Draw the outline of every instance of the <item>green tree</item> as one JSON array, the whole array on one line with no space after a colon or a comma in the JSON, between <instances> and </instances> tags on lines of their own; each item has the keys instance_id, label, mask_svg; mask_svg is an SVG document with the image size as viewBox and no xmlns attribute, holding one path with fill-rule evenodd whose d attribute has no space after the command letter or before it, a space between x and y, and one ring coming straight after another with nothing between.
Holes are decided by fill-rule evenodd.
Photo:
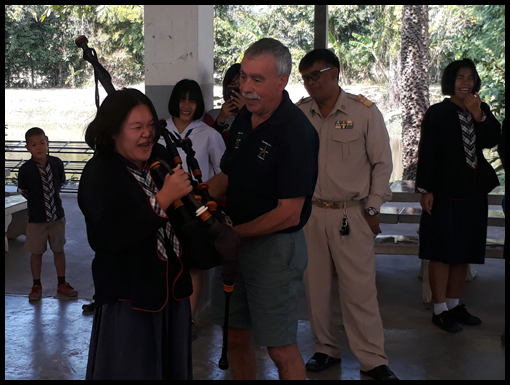
<instances>
[{"instance_id":1,"label":"green tree","mask_svg":"<svg viewBox=\"0 0 510 385\"><path fill-rule=\"evenodd\" d=\"M359 49L350 45L349 41L353 40L353 32L362 36L370 34L369 28L371 13L371 6L363 5L332 5L328 7L329 11L329 19L328 24L329 36L329 40L339 59L340 63L340 73L342 84L347 85L353 81L358 82L375 82L370 70L372 59L368 56L361 54Z\"/></svg>"},{"instance_id":2,"label":"green tree","mask_svg":"<svg viewBox=\"0 0 510 385\"><path fill-rule=\"evenodd\" d=\"M76 21L80 20L81 31L80 35L86 34L90 42L90 46L96 50L99 60L112 77L112 81L117 88L141 82L144 78L144 52L143 5L50 5L40 19L44 20L52 14L59 16L67 15ZM81 67L90 75L92 70L82 62ZM80 34L76 33L70 37L72 41ZM74 52L78 52L74 46Z\"/></svg>"},{"instance_id":3,"label":"green tree","mask_svg":"<svg viewBox=\"0 0 510 385\"><path fill-rule=\"evenodd\" d=\"M38 5L5 5L5 87L59 87L64 85L68 75L68 63L70 59L68 53L73 43L66 40L65 35L73 29L69 24L50 17L46 23L42 23L39 18L44 10L44 6Z\"/></svg>"},{"instance_id":4,"label":"green tree","mask_svg":"<svg viewBox=\"0 0 510 385\"><path fill-rule=\"evenodd\" d=\"M367 36L362 36L358 34L353 32L353 37L357 40L352 40L349 42L352 46L360 48L363 55L371 55L375 61L378 70L376 73L377 79L379 83L384 82L388 82L388 76L379 56L379 52L380 40L375 40Z\"/></svg>"},{"instance_id":5,"label":"green tree","mask_svg":"<svg viewBox=\"0 0 510 385\"><path fill-rule=\"evenodd\" d=\"M104 67L109 71L116 87L142 82L144 77L143 5L5 5L5 87L55 87L84 85L92 79L93 69L83 61L81 52L74 44L74 39L80 35L86 35ZM340 60L342 84L359 83L387 84L390 106L397 110L400 97L400 53L402 5L329 5L329 41ZM483 81L482 95L501 119L504 115L505 35L505 5L435 5L430 7L430 81L438 83L443 67L460 56L474 58ZM256 40L265 36L277 38L290 48L294 63L290 81L298 82L297 65L302 56L313 49L313 27L314 9L312 5L275 5L261 6L239 5L214 5L214 82L219 85L226 69L240 60L245 49Z\"/></svg>"},{"instance_id":6,"label":"green tree","mask_svg":"<svg viewBox=\"0 0 510 385\"><path fill-rule=\"evenodd\" d=\"M490 104L499 120L503 120L505 113L505 5L436 5L431 7L430 27L431 35L430 51L431 55L431 82L439 82L443 69L451 61L466 57L473 59L482 80L481 97ZM452 28L453 24L457 28Z\"/></svg>"},{"instance_id":7,"label":"green tree","mask_svg":"<svg viewBox=\"0 0 510 385\"><path fill-rule=\"evenodd\" d=\"M466 6L466 10L472 21L460 39L454 39L453 46L456 50L455 59L466 57L472 58L475 62L482 82L482 88L480 94L483 100L489 103L495 114L502 121L505 116L505 5L473 5Z\"/></svg>"},{"instance_id":8,"label":"green tree","mask_svg":"<svg viewBox=\"0 0 510 385\"><path fill-rule=\"evenodd\" d=\"M289 48L293 61L292 71L289 81L291 83L298 83L301 78L298 68L299 63L305 54L313 49L313 37L314 5L272 5L268 7L268 11L263 17L261 26L265 36L276 38Z\"/></svg>"},{"instance_id":9,"label":"green tree","mask_svg":"<svg viewBox=\"0 0 510 385\"><path fill-rule=\"evenodd\" d=\"M144 62L144 55L145 51L144 42L144 33L143 18L144 14L143 5L108 5L103 8L98 17L94 32L95 38L95 45L101 47L103 55L107 58L105 61L114 77L116 87L122 87L142 82L144 78L145 67Z\"/></svg>"},{"instance_id":10,"label":"green tree","mask_svg":"<svg viewBox=\"0 0 510 385\"><path fill-rule=\"evenodd\" d=\"M263 35L257 23L255 14L251 7L243 5L214 5L214 37L215 41L214 50L214 78L215 84L221 84L225 72L231 65L239 62L245 49L258 38Z\"/></svg>"},{"instance_id":11,"label":"green tree","mask_svg":"<svg viewBox=\"0 0 510 385\"><path fill-rule=\"evenodd\" d=\"M92 79L93 68L83 61L82 54L73 42L78 36L85 35L89 38L90 46L97 51L99 60L112 76L115 86L120 87L138 83L144 80L144 55L143 6L139 5L5 5L5 87L50 87L81 86Z\"/></svg>"}]
</instances>

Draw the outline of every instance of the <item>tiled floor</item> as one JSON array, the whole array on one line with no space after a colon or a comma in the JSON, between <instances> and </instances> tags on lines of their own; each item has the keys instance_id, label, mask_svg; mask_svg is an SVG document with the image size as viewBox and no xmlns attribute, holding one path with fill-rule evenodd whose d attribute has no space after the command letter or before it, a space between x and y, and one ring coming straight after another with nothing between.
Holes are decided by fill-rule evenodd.
<instances>
[{"instance_id":1,"label":"tiled floor","mask_svg":"<svg viewBox=\"0 0 510 385\"><path fill-rule=\"evenodd\" d=\"M402 379L466 380L471 379L505 379L505 347L501 344L500 336L505 326L505 260L487 259L485 265L474 266L478 273L474 280L467 282L463 299L472 313L481 317L484 323L477 327L464 327L464 331L454 335L441 331L431 323L431 311L421 301L421 282L417 277L420 264L417 257L377 255L377 281L381 314L385 328L386 350L392 370ZM29 265L29 254L22 250L24 235L8 242L10 250L5 256L5 380L84 379L92 317L82 314L81 306L91 298L93 291L90 265L93 255L87 243L84 222L76 203L76 194L62 193L67 219L67 280L80 292L77 300L63 301L56 297L56 276L51 254L47 252L43 258L43 299L37 303L29 303L27 296L32 282ZM221 352L222 337L220 328L208 324L205 310L203 311L197 324L198 338L193 342L194 354L194 379L231 379L229 372L218 369L217 365ZM343 348L342 363L322 373L307 373L309 379L369 379L360 374L358 364L348 347L344 331L339 316L337 332ZM305 363L314 352L314 342L310 332L305 298L303 289L298 298L301 313L298 335L298 345ZM264 348L257 347L258 379L277 379L278 375ZM409 225L405 228L382 228L389 232L401 231L415 233L416 229Z\"/></svg>"}]
</instances>

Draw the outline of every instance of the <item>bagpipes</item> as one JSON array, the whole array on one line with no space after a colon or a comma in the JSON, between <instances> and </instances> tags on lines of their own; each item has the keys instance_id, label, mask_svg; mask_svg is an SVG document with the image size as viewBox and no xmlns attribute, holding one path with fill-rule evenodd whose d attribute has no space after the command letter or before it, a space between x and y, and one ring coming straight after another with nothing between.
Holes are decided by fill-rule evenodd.
<instances>
[{"instance_id":1,"label":"bagpipes","mask_svg":"<svg viewBox=\"0 0 510 385\"><path fill-rule=\"evenodd\" d=\"M181 199L175 201L167 211L169 219L182 247L182 260L187 262L188 268L208 269L221 265L224 292L226 296L224 329L222 355L218 364L219 368L225 370L229 367L227 355L229 299L234 287L234 281L238 268L238 263L240 240L238 233L234 230L225 214L217 210L217 204L211 197L208 191L208 185L202 181L202 176L198 163L194 157L191 140L187 137L178 142L167 129L165 119L159 119L159 126L166 145L167 159L172 159L173 167L161 157L153 156L149 159L151 175L159 190L162 186L167 174L173 174L173 168L182 163L177 147L180 146L186 153L189 170L198 182L196 187L197 197L192 191ZM88 46L88 39L84 36L80 36L75 41L76 45L83 50L83 59L93 65L96 85L96 105L99 109L98 80L109 95L116 92L111 80L111 76L99 62L95 50Z\"/></svg>"}]
</instances>

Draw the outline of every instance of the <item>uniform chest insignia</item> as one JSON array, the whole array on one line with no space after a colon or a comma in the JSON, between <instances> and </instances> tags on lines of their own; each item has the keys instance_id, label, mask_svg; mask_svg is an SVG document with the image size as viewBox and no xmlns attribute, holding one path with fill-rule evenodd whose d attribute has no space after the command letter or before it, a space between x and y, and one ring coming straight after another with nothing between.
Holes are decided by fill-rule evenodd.
<instances>
[{"instance_id":1,"label":"uniform chest insignia","mask_svg":"<svg viewBox=\"0 0 510 385\"><path fill-rule=\"evenodd\" d=\"M238 132L237 137L236 139L234 148L237 149L239 148L242 138L243 133L242 132Z\"/></svg>"},{"instance_id":2,"label":"uniform chest insignia","mask_svg":"<svg viewBox=\"0 0 510 385\"><path fill-rule=\"evenodd\" d=\"M267 147L262 148L264 149L261 148L260 150L261 150L259 154L258 153L258 158L262 160L265 160L265 157L267 153Z\"/></svg>"},{"instance_id":3,"label":"uniform chest insignia","mask_svg":"<svg viewBox=\"0 0 510 385\"><path fill-rule=\"evenodd\" d=\"M264 141L262 141L262 142L264 146L263 149L261 146L260 151L258 155L258 158L262 160L265 160L266 155L269 153L268 148L269 147L271 147L272 146L268 143Z\"/></svg>"},{"instance_id":4,"label":"uniform chest insignia","mask_svg":"<svg viewBox=\"0 0 510 385\"><path fill-rule=\"evenodd\" d=\"M353 129L353 121L336 121L335 124L335 129Z\"/></svg>"},{"instance_id":5,"label":"uniform chest insignia","mask_svg":"<svg viewBox=\"0 0 510 385\"><path fill-rule=\"evenodd\" d=\"M358 100L364 104L365 106L370 107L374 104L374 103L367 99L364 95L360 94L358 96Z\"/></svg>"}]
</instances>

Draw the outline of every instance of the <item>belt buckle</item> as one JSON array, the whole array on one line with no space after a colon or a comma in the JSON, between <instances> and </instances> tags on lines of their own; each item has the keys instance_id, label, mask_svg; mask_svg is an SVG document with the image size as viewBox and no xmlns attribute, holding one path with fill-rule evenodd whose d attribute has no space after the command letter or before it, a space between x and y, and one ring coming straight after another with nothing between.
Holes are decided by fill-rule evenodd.
<instances>
[{"instance_id":1,"label":"belt buckle","mask_svg":"<svg viewBox=\"0 0 510 385\"><path fill-rule=\"evenodd\" d=\"M335 208L336 206L336 202L330 202L322 201L322 203L325 207L330 208Z\"/></svg>"}]
</instances>

